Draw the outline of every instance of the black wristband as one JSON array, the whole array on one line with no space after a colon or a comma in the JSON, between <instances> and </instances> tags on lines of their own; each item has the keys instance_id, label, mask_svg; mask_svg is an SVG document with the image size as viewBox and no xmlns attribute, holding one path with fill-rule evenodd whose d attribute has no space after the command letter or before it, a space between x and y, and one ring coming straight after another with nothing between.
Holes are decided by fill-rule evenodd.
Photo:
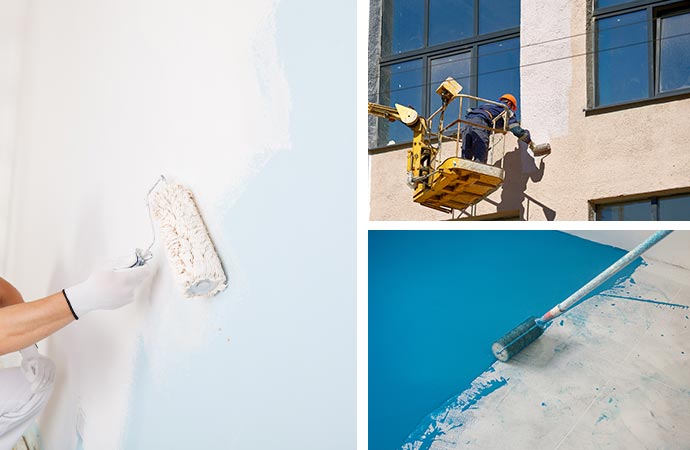
<instances>
[{"instance_id":1,"label":"black wristband","mask_svg":"<svg viewBox=\"0 0 690 450\"><path fill-rule=\"evenodd\" d=\"M79 320L79 318L75 312L64 289L63 288L62 292L65 299L69 307L71 312L76 320Z\"/></svg>"}]
</instances>

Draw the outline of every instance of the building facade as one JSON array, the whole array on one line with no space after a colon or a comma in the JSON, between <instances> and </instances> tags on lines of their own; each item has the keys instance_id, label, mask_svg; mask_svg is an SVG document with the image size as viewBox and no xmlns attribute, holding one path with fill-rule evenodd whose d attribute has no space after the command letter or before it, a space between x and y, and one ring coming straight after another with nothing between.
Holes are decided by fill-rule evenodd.
<instances>
[{"instance_id":1,"label":"building facade","mask_svg":"<svg viewBox=\"0 0 690 450\"><path fill-rule=\"evenodd\" d=\"M503 93L512 92L519 100L518 116L523 127L529 129L536 143L550 142L553 152L539 159L509 134L506 138L506 152L495 161L506 169L503 187L471 208L447 214L415 204L406 182L405 161L413 133L401 124L369 116L370 220L447 220L451 219L554 220L690 220L690 146L685 132L690 126L690 1L561 0L372 0L370 10L369 101L384 104L402 103L413 107L425 116L441 104L433 91L446 76L453 76L472 95L495 100Z\"/></svg>"}]
</instances>

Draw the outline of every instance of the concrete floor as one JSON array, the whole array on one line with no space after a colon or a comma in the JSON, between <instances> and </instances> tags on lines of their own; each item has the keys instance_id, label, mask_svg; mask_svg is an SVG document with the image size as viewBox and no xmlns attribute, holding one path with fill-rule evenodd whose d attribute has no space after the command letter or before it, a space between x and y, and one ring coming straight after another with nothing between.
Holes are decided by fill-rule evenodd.
<instances>
[{"instance_id":1,"label":"concrete floor","mask_svg":"<svg viewBox=\"0 0 690 450\"><path fill-rule=\"evenodd\" d=\"M490 369L474 381L473 386L432 414L403 448L407 450L498 449L506 448L543 450L620 449L690 449L690 279L690 270L659 262L647 261L624 283L589 300L557 319L537 341L507 363L496 362ZM525 318L516 317L516 325Z\"/></svg>"}]
</instances>

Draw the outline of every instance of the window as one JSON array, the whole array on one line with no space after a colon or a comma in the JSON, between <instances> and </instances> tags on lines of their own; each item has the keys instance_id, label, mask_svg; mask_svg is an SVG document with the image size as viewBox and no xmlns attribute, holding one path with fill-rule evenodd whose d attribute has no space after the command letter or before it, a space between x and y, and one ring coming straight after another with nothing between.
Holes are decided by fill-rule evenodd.
<instances>
[{"instance_id":1,"label":"window","mask_svg":"<svg viewBox=\"0 0 690 450\"><path fill-rule=\"evenodd\" d=\"M690 193L667 195L653 195L627 201L594 203L595 220L600 221L650 221L661 220L663 221L690 220Z\"/></svg>"},{"instance_id":2,"label":"window","mask_svg":"<svg viewBox=\"0 0 690 450\"><path fill-rule=\"evenodd\" d=\"M657 1L597 0L594 14L596 35L594 60L596 81L595 85L594 106L609 106L680 93L690 93L690 1Z\"/></svg>"},{"instance_id":3,"label":"window","mask_svg":"<svg viewBox=\"0 0 690 450\"><path fill-rule=\"evenodd\" d=\"M370 101L392 106L396 103L411 106L424 116L428 116L440 106L441 102L434 89L450 75L464 87L462 92L496 100L503 93L510 92L519 99L519 22L520 0L382 0L381 58L379 66L380 80L377 92L371 92ZM401 123L378 119L376 146L384 146L391 143L410 142L412 137L410 130Z\"/></svg>"}]
</instances>

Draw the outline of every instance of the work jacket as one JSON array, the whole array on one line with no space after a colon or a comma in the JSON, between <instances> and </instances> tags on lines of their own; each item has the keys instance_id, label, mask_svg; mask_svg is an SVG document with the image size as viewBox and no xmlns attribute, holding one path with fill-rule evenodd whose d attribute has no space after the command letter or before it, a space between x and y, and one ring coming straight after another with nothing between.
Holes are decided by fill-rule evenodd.
<instances>
[{"instance_id":1,"label":"work jacket","mask_svg":"<svg viewBox=\"0 0 690 450\"><path fill-rule=\"evenodd\" d=\"M478 123L494 128L493 119L503 112L504 108L498 105L486 103L478 106L478 107L470 109L465 119L471 122ZM515 136L520 137L527 131L520 127L519 122L513 113L509 113L508 128ZM503 129L504 125L504 119L502 118L495 123L495 128L499 129Z\"/></svg>"}]
</instances>

